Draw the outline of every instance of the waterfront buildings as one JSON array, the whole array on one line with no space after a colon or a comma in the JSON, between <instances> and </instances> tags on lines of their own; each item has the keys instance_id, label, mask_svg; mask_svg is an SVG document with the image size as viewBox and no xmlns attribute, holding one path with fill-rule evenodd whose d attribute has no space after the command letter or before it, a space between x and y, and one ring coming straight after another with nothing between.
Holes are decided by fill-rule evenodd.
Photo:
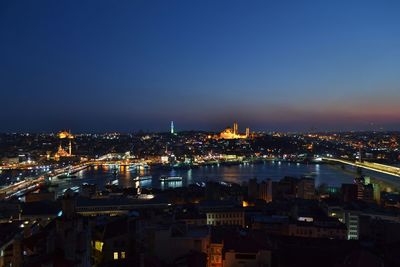
<instances>
[{"instance_id":1,"label":"waterfront buildings","mask_svg":"<svg viewBox=\"0 0 400 267\"><path fill-rule=\"evenodd\" d=\"M345 266L349 259L354 260L359 252L376 266L399 266L397 244L400 240L400 223L398 215L400 199L396 193L388 191L386 185L367 178L356 182L351 179L337 188L323 186L308 172L271 180L267 175L254 175L256 166L263 168L291 166L297 168L314 167L311 159L317 156L303 153L335 153L340 150L350 159L358 147L347 146L352 138L338 135L315 135L260 134L252 138L224 139L212 137L214 133L181 133L177 134L166 133L75 135L73 153L93 163L91 170L102 169L109 179L117 179L121 184L103 187L97 178L83 185L79 179L65 179L61 181L75 187L61 196L53 192L62 191L45 183L40 191L24 193L22 198L12 197L0 202L1 213L0 250L0 266L33 266L41 260L50 265L60 260L69 266L116 266L236 266L240 265L281 267L302 266ZM240 171L237 182L209 178L163 187L142 186L144 182L139 180L149 168L157 173L186 171L193 176L201 165L203 170L214 170L219 166L224 166L225 170L253 170L246 177ZM60 169L71 164L71 157L55 162L47 157L47 150L54 154L59 144L58 136L7 136L12 144L27 140L37 147L44 146L37 151L31 150L29 145L23 147L20 158L23 163L6 167L28 168L34 166L27 158L51 166L49 171L38 169L38 175ZM321 168L336 168L340 170L343 166L323 166L324 162L319 162ZM239 133L237 124L232 127L232 133ZM127 169L136 176L122 175ZM375 157L365 153L364 161ZM111 146L115 151L103 154ZM168 158L161 162L161 155ZM27 173L36 173L36 168ZM307 148L312 144L312 152Z\"/></svg>"}]
</instances>

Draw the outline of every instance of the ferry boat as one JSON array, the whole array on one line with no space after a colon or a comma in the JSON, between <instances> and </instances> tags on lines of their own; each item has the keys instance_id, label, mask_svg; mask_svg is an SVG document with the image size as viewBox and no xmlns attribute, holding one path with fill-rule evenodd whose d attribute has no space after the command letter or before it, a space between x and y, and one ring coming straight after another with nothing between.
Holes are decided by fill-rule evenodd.
<instances>
[{"instance_id":1,"label":"ferry boat","mask_svg":"<svg viewBox=\"0 0 400 267\"><path fill-rule=\"evenodd\" d=\"M158 179L162 182L167 182L178 181L182 181L183 178L180 176L162 176Z\"/></svg>"},{"instance_id":2,"label":"ferry boat","mask_svg":"<svg viewBox=\"0 0 400 267\"><path fill-rule=\"evenodd\" d=\"M58 175L57 176L58 179L76 178L77 176L72 173L72 169L70 165L69 167L68 167L63 171L65 172Z\"/></svg>"},{"instance_id":3,"label":"ferry boat","mask_svg":"<svg viewBox=\"0 0 400 267\"><path fill-rule=\"evenodd\" d=\"M137 181L142 181L151 180L152 178L152 176L138 176L132 180L136 182Z\"/></svg>"}]
</instances>

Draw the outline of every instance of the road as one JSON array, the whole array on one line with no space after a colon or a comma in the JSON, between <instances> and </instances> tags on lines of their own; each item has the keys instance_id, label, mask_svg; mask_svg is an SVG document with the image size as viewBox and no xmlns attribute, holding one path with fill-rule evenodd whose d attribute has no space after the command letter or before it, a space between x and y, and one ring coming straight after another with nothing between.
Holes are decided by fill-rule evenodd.
<instances>
[{"instance_id":1,"label":"road","mask_svg":"<svg viewBox=\"0 0 400 267\"><path fill-rule=\"evenodd\" d=\"M376 163L364 161L362 162L355 162L347 160L334 158L323 158L323 161L330 162L334 162L348 165L374 171L376 172L394 176L399 177L400 177L400 168L398 167Z\"/></svg>"},{"instance_id":2,"label":"road","mask_svg":"<svg viewBox=\"0 0 400 267\"><path fill-rule=\"evenodd\" d=\"M46 182L46 177L55 177L61 174L67 173L72 174L80 171L90 166L97 165L113 165L126 166L135 165L135 167L139 169L148 167L146 162L137 162L137 159L135 162L128 160L112 160L105 156L104 156L96 160L83 162L75 165L71 165L55 169L46 173L36 177L26 178L24 180L2 188L0 190L0 199L8 199L14 197L19 197L24 195L29 192L36 190L43 184Z\"/></svg>"}]
</instances>

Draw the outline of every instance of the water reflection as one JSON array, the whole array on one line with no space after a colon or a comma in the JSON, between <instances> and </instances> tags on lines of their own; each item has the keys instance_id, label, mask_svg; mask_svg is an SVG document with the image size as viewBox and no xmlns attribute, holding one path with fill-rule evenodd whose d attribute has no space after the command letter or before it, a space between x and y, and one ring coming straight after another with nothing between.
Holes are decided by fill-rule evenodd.
<instances>
[{"instance_id":1,"label":"water reflection","mask_svg":"<svg viewBox=\"0 0 400 267\"><path fill-rule=\"evenodd\" d=\"M181 187L183 186L183 182L181 181L162 181L161 184L161 188L162 190L170 188L176 188Z\"/></svg>"},{"instance_id":2,"label":"water reflection","mask_svg":"<svg viewBox=\"0 0 400 267\"><path fill-rule=\"evenodd\" d=\"M142 187L146 187L144 188L148 187L152 187L152 180L142 180L141 182L140 180L140 186Z\"/></svg>"},{"instance_id":3,"label":"water reflection","mask_svg":"<svg viewBox=\"0 0 400 267\"><path fill-rule=\"evenodd\" d=\"M192 169L191 169L187 171L187 175L186 184L192 184L193 182L192 173Z\"/></svg>"},{"instance_id":4,"label":"water reflection","mask_svg":"<svg viewBox=\"0 0 400 267\"><path fill-rule=\"evenodd\" d=\"M114 169L108 166L98 167L91 167L77 174L78 178L63 181L58 188L53 190L61 190L67 187L75 186L79 186L83 183L94 183L98 185L99 189L103 189L106 183L113 180L118 179L120 185L124 187L136 187L139 185L144 188L153 187L162 189L179 187L198 182L215 181L223 181L241 183L255 177L259 180L271 179L276 181L281 179L285 176L299 177L308 175L314 177L316 181L316 186L324 183L330 186L339 186L343 183L352 183L354 176L354 171L349 168L343 171L340 167L322 164L309 165L301 164L288 164L284 162L279 163L275 162L269 162L262 164L252 164L228 166L207 166L186 170L168 170L146 169L142 168L138 169L132 169L128 167L117 169L121 170L114 174ZM173 181L161 183L158 179L162 176L181 176L184 181ZM383 175L375 173L371 176L380 177L384 179L399 179L395 177L383 177ZM147 179L135 181L139 177L152 176ZM370 176L370 171L365 173Z\"/></svg>"}]
</instances>

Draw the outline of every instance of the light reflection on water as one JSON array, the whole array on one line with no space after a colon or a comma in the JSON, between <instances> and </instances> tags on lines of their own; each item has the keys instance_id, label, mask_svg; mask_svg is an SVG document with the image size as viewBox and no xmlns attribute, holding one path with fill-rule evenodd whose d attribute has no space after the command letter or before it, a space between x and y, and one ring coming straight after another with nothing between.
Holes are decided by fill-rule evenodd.
<instances>
[{"instance_id":1,"label":"light reflection on water","mask_svg":"<svg viewBox=\"0 0 400 267\"><path fill-rule=\"evenodd\" d=\"M181 187L183 186L183 182L181 181L171 181L167 182L163 182L159 183L161 184L160 188L164 190L164 189L175 188Z\"/></svg>"},{"instance_id":2,"label":"light reflection on water","mask_svg":"<svg viewBox=\"0 0 400 267\"><path fill-rule=\"evenodd\" d=\"M263 164L252 164L228 166L219 165L205 166L193 169L185 170L181 169L175 170L169 170L153 169L147 170L141 169L137 171L126 168L119 168L118 172L114 173L113 169L100 167L97 168L93 167L78 173L78 177L74 179L62 181L56 190L59 191L68 187L75 186L79 186L83 183L96 183L101 190L107 182L118 179L119 184L123 187L135 187L135 181L132 180L139 176L152 176L152 180L146 180L140 181L140 186L143 188L151 187L164 189L174 187L179 187L198 182L213 181L224 181L237 183L241 183L255 177L260 180L270 179L276 181L281 179L286 176L299 177L308 175L314 177L316 185L317 186L323 183L329 186L334 186L338 187L343 183L352 183L355 175L354 168L347 167L347 169L354 172L344 171L338 166L334 166L322 164L309 164L311 165L279 162L267 162ZM183 177L183 181L166 182L162 183L159 180L160 176L179 176ZM396 177L388 176L377 174L387 180L399 179ZM376 173L366 172L367 175L372 175L376 177Z\"/></svg>"},{"instance_id":3,"label":"light reflection on water","mask_svg":"<svg viewBox=\"0 0 400 267\"><path fill-rule=\"evenodd\" d=\"M274 180L279 180L286 176L300 177L306 175L315 175L316 183L326 183L334 186L346 182L351 182L353 177L327 165L300 165L283 163L279 164L275 163L253 164L227 166L219 165L205 166L194 169L185 170L181 169L175 170L169 170L153 169L147 170L141 169L138 171L124 167L118 168L115 174L114 169L109 167L92 167L78 173L75 179L60 181L57 191L72 186L80 186L83 182L97 184L101 190L107 182L118 179L119 185L123 187L135 187L135 183L134 178L141 176L152 176L152 180L144 180L139 182L141 187L167 188L185 186L192 183L210 181L224 181L237 183L241 183L255 177L260 180L264 180L268 178ZM179 176L183 177L183 181L177 182L166 182L162 184L159 180L159 176Z\"/></svg>"}]
</instances>

